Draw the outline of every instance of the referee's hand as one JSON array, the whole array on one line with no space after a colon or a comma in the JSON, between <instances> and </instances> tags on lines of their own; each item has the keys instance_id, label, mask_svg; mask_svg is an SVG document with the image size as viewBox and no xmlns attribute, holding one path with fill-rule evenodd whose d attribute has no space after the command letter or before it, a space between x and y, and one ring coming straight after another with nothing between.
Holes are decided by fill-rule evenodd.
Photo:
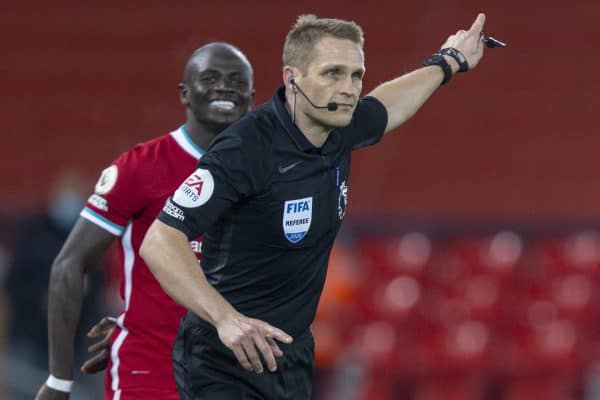
<instances>
[{"instance_id":1,"label":"referee's hand","mask_svg":"<svg viewBox=\"0 0 600 400\"><path fill-rule=\"evenodd\" d=\"M39 390L34 400L69 400L70 396L70 393L63 392L52 389L48 387L44 384Z\"/></svg>"},{"instance_id":2,"label":"referee's hand","mask_svg":"<svg viewBox=\"0 0 600 400\"><path fill-rule=\"evenodd\" d=\"M476 68L483 55L484 45L484 39L483 32L485 21L485 14L480 13L474 21L471 27L467 30L460 30L448 37L448 38L441 48L453 47L462 53L465 57L470 69ZM453 59L451 61L451 65L457 66Z\"/></svg>"},{"instance_id":3,"label":"referee's hand","mask_svg":"<svg viewBox=\"0 0 600 400\"><path fill-rule=\"evenodd\" d=\"M235 314L220 323L216 326L220 340L230 349L231 349L239 362L245 369L255 372L259 374L263 372L263 366L258 352L260 352L263 359L266 363L269 371L274 372L277 368L275 357L281 357L283 353L275 341L279 341L286 344L292 343L293 340L291 336L263 321L246 317L240 314Z\"/></svg>"}]
</instances>

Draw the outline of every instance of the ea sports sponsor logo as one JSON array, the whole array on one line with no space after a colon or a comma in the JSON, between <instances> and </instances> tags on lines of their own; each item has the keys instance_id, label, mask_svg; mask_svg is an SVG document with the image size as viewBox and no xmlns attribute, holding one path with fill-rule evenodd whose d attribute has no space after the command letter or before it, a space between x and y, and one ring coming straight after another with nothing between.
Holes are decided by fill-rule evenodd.
<instances>
[{"instance_id":1,"label":"ea sports sponsor logo","mask_svg":"<svg viewBox=\"0 0 600 400\"><path fill-rule=\"evenodd\" d=\"M210 171L203 169L198 169L193 173L191 174L177 190L173 197L173 201L179 205L188 208L192 208L200 206L206 203L212 196L214 189L214 181Z\"/></svg>"},{"instance_id":2,"label":"ea sports sponsor logo","mask_svg":"<svg viewBox=\"0 0 600 400\"><path fill-rule=\"evenodd\" d=\"M113 188L117 181L118 175L118 168L116 165L112 165L105 169L104 169L100 177L95 186L95 192L100 195L106 194Z\"/></svg>"},{"instance_id":3,"label":"ea sports sponsor logo","mask_svg":"<svg viewBox=\"0 0 600 400\"><path fill-rule=\"evenodd\" d=\"M310 228L312 216L312 197L286 201L283 208L283 215L282 222L284 234L287 240L292 243L297 243L304 238Z\"/></svg>"}]
</instances>

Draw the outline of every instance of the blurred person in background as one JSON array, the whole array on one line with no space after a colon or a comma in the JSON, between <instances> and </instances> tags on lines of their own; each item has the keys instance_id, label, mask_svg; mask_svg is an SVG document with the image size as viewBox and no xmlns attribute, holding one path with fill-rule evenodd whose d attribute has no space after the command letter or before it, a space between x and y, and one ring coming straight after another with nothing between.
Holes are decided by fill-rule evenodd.
<instances>
[{"instance_id":1,"label":"blurred person in background","mask_svg":"<svg viewBox=\"0 0 600 400\"><path fill-rule=\"evenodd\" d=\"M283 83L270 101L227 130L217 138L194 172L182 183L150 228L140 249L140 253L165 290L190 311L181 323L173 353L177 384L183 399L310 398L313 384L314 344L310 329L324 284L330 252L346 211L351 151L379 142L382 137L411 118L441 84L448 82L454 73L476 67L483 55L483 28L485 16L480 13L469 30L461 30L447 38L441 50L425 61L424 67L379 85L366 97L360 98L364 71L363 30L353 22L331 19L318 19L313 15L300 16L286 38L283 55ZM205 233L204 254L200 268L187 243L190 239Z\"/></svg>"},{"instance_id":2,"label":"blurred person in background","mask_svg":"<svg viewBox=\"0 0 600 400\"><path fill-rule=\"evenodd\" d=\"M106 318L88 334L94 337L110 334L110 349L105 338L90 348L100 350L99 354L84 364L83 371L91 372L107 369L104 399L152 399L161 400L178 399L172 368L172 347L179 321L185 310L165 294L139 255L138 250L146 231L179 183L192 171L214 137L249 111L253 94L253 70L245 55L238 48L226 43L214 42L197 49L186 63L180 85L180 102L186 107L186 121L181 127L167 134L136 146L119 156L101 175L92 194L53 265L49 292L49 354L50 376L37 395L37 400L68 399L73 379L73 343L81 309L83 280L90 261L97 260L119 236L123 279L122 294L126 307L116 322L116 329ZM201 237L195 237L187 245L198 259L201 253Z\"/></svg>"},{"instance_id":3,"label":"blurred person in background","mask_svg":"<svg viewBox=\"0 0 600 400\"><path fill-rule=\"evenodd\" d=\"M314 336L315 346L315 365L313 398L318 399L339 398L341 393L335 391L337 365L344 356L348 333L352 331L355 323L351 317L357 314L353 304L358 297L363 278L357 264L354 259L355 255L347 248L348 244L342 244L338 240L332 249L327 270L327 278L319 301L319 305L311 329Z\"/></svg>"},{"instance_id":4,"label":"blurred person in background","mask_svg":"<svg viewBox=\"0 0 600 400\"><path fill-rule=\"evenodd\" d=\"M10 319L9 327L9 351L6 370L8 374L9 395L11 399L31 398L35 393L29 382L43 375L48 363L47 318L47 309L48 287L52 261L59 252L85 201L86 180L76 170L64 170L59 173L51 186L47 207L43 212L31 216L21 223L22 229L18 234L14 246L13 258L5 279L5 292L8 298ZM83 304L85 324L91 323L104 313L101 298L103 283L102 275L99 270L85 285L87 295ZM78 361L85 353L84 344L80 335L74 345Z\"/></svg>"}]
</instances>

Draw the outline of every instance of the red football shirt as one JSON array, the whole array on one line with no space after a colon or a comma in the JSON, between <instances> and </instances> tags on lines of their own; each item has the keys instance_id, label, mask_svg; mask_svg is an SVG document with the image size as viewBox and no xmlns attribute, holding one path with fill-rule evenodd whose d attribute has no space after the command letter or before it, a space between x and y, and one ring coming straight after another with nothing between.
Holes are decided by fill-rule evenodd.
<instances>
[{"instance_id":1,"label":"red football shirt","mask_svg":"<svg viewBox=\"0 0 600 400\"><path fill-rule=\"evenodd\" d=\"M95 187L95 193L89 198L81 216L120 238L120 260L122 277L121 292L125 309L118 319L118 326L112 338L111 357L107 372L106 387L107 393L114 392L116 397L122 389L152 389L176 392L172 363L172 348L181 317L185 314L185 309L176 303L164 292L139 254L139 248L148 229L164 206L167 199L194 170L203 150L193 143L183 126L171 133L137 145L117 158L102 174ZM189 243L200 258L201 237Z\"/></svg>"}]
</instances>

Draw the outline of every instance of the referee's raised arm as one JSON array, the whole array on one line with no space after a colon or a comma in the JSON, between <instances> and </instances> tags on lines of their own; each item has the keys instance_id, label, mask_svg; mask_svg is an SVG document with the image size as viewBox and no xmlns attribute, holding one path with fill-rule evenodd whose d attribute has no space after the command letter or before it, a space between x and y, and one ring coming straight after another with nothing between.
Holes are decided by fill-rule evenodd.
<instances>
[{"instance_id":1,"label":"referee's raised arm","mask_svg":"<svg viewBox=\"0 0 600 400\"><path fill-rule=\"evenodd\" d=\"M479 13L469 30L460 30L448 37L445 43L441 46L440 51L425 61L425 66L397 78L383 83L370 92L368 96L373 96L383 103L388 113L388 123L386 129L386 133L396 128L412 117L427 100L441 85L447 83L455 72L465 72L476 67L483 56L484 45L483 28L485 21L485 14ZM460 59L462 66L458 63Z\"/></svg>"}]
</instances>

